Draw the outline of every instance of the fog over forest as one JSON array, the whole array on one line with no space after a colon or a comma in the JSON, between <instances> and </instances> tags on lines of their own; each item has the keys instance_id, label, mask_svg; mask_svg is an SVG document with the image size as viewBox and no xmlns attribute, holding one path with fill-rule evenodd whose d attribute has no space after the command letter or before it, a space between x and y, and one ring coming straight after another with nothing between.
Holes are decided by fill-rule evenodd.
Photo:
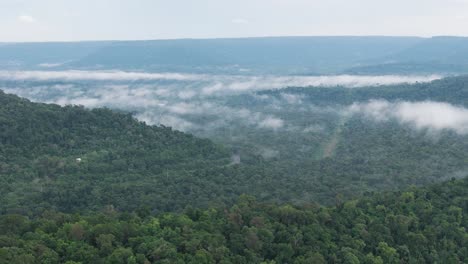
<instances>
[{"instance_id":1,"label":"fog over forest","mask_svg":"<svg viewBox=\"0 0 468 264\"><path fill-rule=\"evenodd\" d=\"M325 111L312 105L303 104L300 96L283 93L281 100L264 96L256 95L256 91L294 87L342 87L342 89L353 89L358 87L403 84L408 84L430 82L443 77L437 75L413 76L385 75L379 76L344 75L328 76L244 76L172 73L157 73L114 71L94 71L69 70L65 71L0 71L1 89L40 102L54 103L61 105L82 105L89 108L100 107L107 107L130 111L136 111L135 116L149 124L161 124L185 131L189 131L193 128L198 128L202 125L184 119L185 115L217 115L217 119L212 122L212 126L220 125L227 120L234 119L259 128L280 129L289 127L286 121L272 114L262 113L267 111L255 111L246 107L232 107L226 106L216 98L246 94L267 103L264 107L278 109L284 104L299 110L305 108L314 111ZM353 112L357 112L357 105L352 105ZM17 86L17 82L22 82L21 88ZM344 109L335 109L335 111L348 111ZM15 81L13 87L8 86Z\"/></svg>"}]
</instances>

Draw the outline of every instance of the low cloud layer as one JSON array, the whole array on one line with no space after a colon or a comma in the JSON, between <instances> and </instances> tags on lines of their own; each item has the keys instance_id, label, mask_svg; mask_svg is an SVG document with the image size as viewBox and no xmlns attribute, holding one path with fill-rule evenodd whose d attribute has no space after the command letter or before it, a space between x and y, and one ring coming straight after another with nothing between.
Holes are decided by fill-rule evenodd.
<instances>
[{"instance_id":1,"label":"low cloud layer","mask_svg":"<svg viewBox=\"0 0 468 264\"><path fill-rule=\"evenodd\" d=\"M0 79L5 80L9 80L22 81L26 80L37 81L49 81L53 80L76 81L124 81L147 80L198 80L204 76L202 75L196 75L172 73L154 73L136 72L114 71L90 71L69 70L65 71L0 71Z\"/></svg>"},{"instance_id":2,"label":"low cloud layer","mask_svg":"<svg viewBox=\"0 0 468 264\"><path fill-rule=\"evenodd\" d=\"M204 96L220 95L228 93L238 93L270 89L276 89L288 87L297 87L320 86L328 87L341 86L353 88L354 87L398 84L405 83L429 82L442 77L437 75L423 76L399 76L395 75L373 76L340 75L332 76L268 76L216 75L198 74L164 73L133 72L115 71L84 71L69 70L65 71L0 71L0 80L21 81L97 81L120 82L132 82L136 81L147 82L173 82L180 89L186 87L192 88L183 90L178 94L182 98L190 98L198 94Z\"/></svg>"},{"instance_id":3,"label":"low cloud layer","mask_svg":"<svg viewBox=\"0 0 468 264\"><path fill-rule=\"evenodd\" d=\"M419 130L425 130L433 132L437 132L445 130L450 130L462 135L468 134L468 109L446 103L429 101L419 102L390 102L382 100L375 100L365 103L356 103L349 107L348 113L355 114L362 114L369 118L378 121L387 121L394 119L403 124L409 125Z\"/></svg>"},{"instance_id":4,"label":"low cloud layer","mask_svg":"<svg viewBox=\"0 0 468 264\"><path fill-rule=\"evenodd\" d=\"M304 98L300 95L283 92L279 97L251 94L253 100L257 101L251 105L239 103L229 104L229 95L290 86L343 86L352 87L382 84L423 82L440 78L436 76L352 76L348 75L338 76L232 76L165 73L146 73L114 71L110 72L96 71L0 71L0 80L9 80L4 84L9 86L0 89L37 101L67 105L82 105L89 108L106 107L134 112L136 117L150 124L163 124L184 131L199 131L227 127L234 123L265 130L303 131L305 133L321 133L325 128L318 124L295 124L281 114L284 109L289 109L301 114L309 113L338 115L343 110L330 107L318 107L304 103ZM447 129L462 134L468 134L468 114L466 109L442 103L430 102L411 103L407 102L392 103L385 101L371 101L367 103L355 104L346 109L348 113L356 114L360 113L379 121L395 119L402 123L411 125L417 128L438 131Z\"/></svg>"},{"instance_id":5,"label":"low cloud layer","mask_svg":"<svg viewBox=\"0 0 468 264\"><path fill-rule=\"evenodd\" d=\"M273 117L267 117L259 123L259 126L263 128L267 128L276 129L282 128L284 125L284 121L281 119Z\"/></svg>"},{"instance_id":6,"label":"low cloud layer","mask_svg":"<svg viewBox=\"0 0 468 264\"><path fill-rule=\"evenodd\" d=\"M65 63L42 63L37 65L40 67L47 68L52 68L61 66Z\"/></svg>"},{"instance_id":7,"label":"low cloud layer","mask_svg":"<svg viewBox=\"0 0 468 264\"><path fill-rule=\"evenodd\" d=\"M228 126L233 122L263 129L279 130L285 126L284 121L270 113L266 114L250 109L226 106L221 98L214 98L210 100L203 98L193 98L193 92L162 87L150 85L140 85L134 86L123 84L104 84L96 86L84 87L79 84L73 85L69 84L65 85L46 85L18 88L2 88L8 93L13 93L37 101L62 105L82 105L89 108L106 107L125 110L135 112L138 119L149 124L162 124L182 131L205 130ZM272 107L279 102L271 100Z\"/></svg>"}]
</instances>

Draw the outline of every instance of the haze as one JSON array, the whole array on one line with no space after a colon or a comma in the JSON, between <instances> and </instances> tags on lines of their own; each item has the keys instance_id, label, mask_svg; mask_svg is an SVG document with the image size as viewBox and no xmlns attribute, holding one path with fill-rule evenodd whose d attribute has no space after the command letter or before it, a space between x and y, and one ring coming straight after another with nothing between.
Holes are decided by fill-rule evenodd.
<instances>
[{"instance_id":1,"label":"haze","mask_svg":"<svg viewBox=\"0 0 468 264\"><path fill-rule=\"evenodd\" d=\"M246 37L273 36L324 35L380 35L425 36L446 35L467 36L468 30L468 0L420 0L408 1L400 0L388 1L354 0L309 1L303 0L260 0L218 1L214 0L164 1L142 0L138 1L122 0L94 0L71 1L47 0L40 1L28 0L1 0L0 5L0 42L56 41L109 40L195 38Z\"/></svg>"}]
</instances>

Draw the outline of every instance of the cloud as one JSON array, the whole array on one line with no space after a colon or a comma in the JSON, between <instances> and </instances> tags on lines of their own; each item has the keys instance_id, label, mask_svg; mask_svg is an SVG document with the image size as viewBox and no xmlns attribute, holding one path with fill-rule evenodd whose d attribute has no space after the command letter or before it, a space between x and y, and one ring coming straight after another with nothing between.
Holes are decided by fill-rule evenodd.
<instances>
[{"instance_id":1,"label":"cloud","mask_svg":"<svg viewBox=\"0 0 468 264\"><path fill-rule=\"evenodd\" d=\"M284 125L284 121L281 119L273 117L268 117L266 118L260 122L258 126L262 128L278 129L283 127Z\"/></svg>"},{"instance_id":2,"label":"cloud","mask_svg":"<svg viewBox=\"0 0 468 264\"><path fill-rule=\"evenodd\" d=\"M42 63L37 65L40 67L47 68L52 68L61 66L65 63Z\"/></svg>"},{"instance_id":3,"label":"cloud","mask_svg":"<svg viewBox=\"0 0 468 264\"><path fill-rule=\"evenodd\" d=\"M127 110L135 110L153 107L160 107L166 105L166 101L160 98L161 89L145 87L132 88L127 85L103 85L98 88L93 86L88 89L80 86L68 85L48 85L46 86L39 86L27 88L4 88L5 91L17 94L34 100L63 105L82 105L89 108L102 107L108 107Z\"/></svg>"},{"instance_id":4,"label":"cloud","mask_svg":"<svg viewBox=\"0 0 468 264\"><path fill-rule=\"evenodd\" d=\"M234 24L247 24L250 22L246 19L242 18L234 18L236 19L232 19L231 22Z\"/></svg>"},{"instance_id":5,"label":"cloud","mask_svg":"<svg viewBox=\"0 0 468 264\"><path fill-rule=\"evenodd\" d=\"M90 71L68 70L66 71L0 71L0 79L13 80L36 80L40 81L55 80L78 81L88 80L99 81L123 81L146 80L179 80L177 81L200 80L206 77L203 75L197 75L173 73L158 73L136 72L112 71Z\"/></svg>"},{"instance_id":6,"label":"cloud","mask_svg":"<svg viewBox=\"0 0 468 264\"><path fill-rule=\"evenodd\" d=\"M178 93L178 97L181 99L189 99L195 96L196 96L197 93L195 91L191 90L183 90L185 91L181 91Z\"/></svg>"},{"instance_id":7,"label":"cloud","mask_svg":"<svg viewBox=\"0 0 468 264\"><path fill-rule=\"evenodd\" d=\"M2 89L36 101L68 105L83 105L90 108L99 107L108 107L137 113L137 117L151 124L163 124L184 131L207 131L235 124L241 124L254 128L278 130L294 129L298 131L311 132L320 132L320 127L296 128L293 124L274 115L284 107L294 107L297 111L319 113L328 112L336 114L341 110L304 104L302 96L283 92L279 98L263 95L257 95L251 92L268 89L279 89L290 86L335 86L354 87L379 83L393 83L431 81L439 76L354 76L350 75L328 76L239 76L167 73L129 72L116 71L0 71L0 80L16 81L13 87ZM259 101L260 108L229 105L223 97L229 94L251 93L252 99Z\"/></svg>"},{"instance_id":8,"label":"cloud","mask_svg":"<svg viewBox=\"0 0 468 264\"><path fill-rule=\"evenodd\" d=\"M306 133L321 133L325 131L325 128L323 126L316 124L315 125L311 125L303 129L303 132Z\"/></svg>"},{"instance_id":9,"label":"cloud","mask_svg":"<svg viewBox=\"0 0 468 264\"><path fill-rule=\"evenodd\" d=\"M284 85L292 87L297 86L322 86L331 87L335 86L356 87L368 86L387 85L405 83L412 83L433 81L442 77L436 75L424 76L402 76L394 75L372 76L344 75L335 75L333 76L304 76L282 77L277 77L269 78L269 83L275 85L275 86ZM265 79L260 79L256 81L261 83Z\"/></svg>"},{"instance_id":10,"label":"cloud","mask_svg":"<svg viewBox=\"0 0 468 264\"><path fill-rule=\"evenodd\" d=\"M197 127L196 124L195 124L177 116L173 115L157 115L153 112L149 111L144 111L146 112L139 113L134 116L140 121L144 122L149 125L158 125L163 124L163 125L171 127L177 130L184 131L188 131Z\"/></svg>"},{"instance_id":11,"label":"cloud","mask_svg":"<svg viewBox=\"0 0 468 264\"><path fill-rule=\"evenodd\" d=\"M277 150L276 150L269 148L265 147L261 147L258 152L264 159L271 159L276 157L279 156L280 152Z\"/></svg>"},{"instance_id":12,"label":"cloud","mask_svg":"<svg viewBox=\"0 0 468 264\"><path fill-rule=\"evenodd\" d=\"M316 87L320 86L325 87L332 87L341 86L351 88L370 86L374 86L398 84L406 83L411 84L421 82L429 82L443 77L437 75L421 76L400 76L396 75L374 76L339 75L333 76L222 76L213 76L211 84L204 87L202 90L202 95L209 95L224 94L228 92L235 93L240 93L248 91L254 91L272 89L276 89L288 87Z\"/></svg>"},{"instance_id":13,"label":"cloud","mask_svg":"<svg viewBox=\"0 0 468 264\"><path fill-rule=\"evenodd\" d=\"M36 21L32 16L28 15L21 15L17 17L17 20L22 23L28 24L35 23Z\"/></svg>"},{"instance_id":14,"label":"cloud","mask_svg":"<svg viewBox=\"0 0 468 264\"><path fill-rule=\"evenodd\" d=\"M28 81L48 81L52 80L75 81L117 81L121 82L140 81L161 81L185 82L183 85L179 83L178 87L190 85L192 89L190 93L182 93L178 95L182 98L190 98L194 96L193 91L203 95L222 95L228 93L239 93L253 91L272 89L277 89L287 87L299 87L318 86L329 87L340 86L352 88L366 86L386 85L406 83L429 82L443 77L437 75L421 76L401 76L395 75L373 76L340 75L330 76L276 76L264 75L266 76L220 75L190 74L176 73L159 73L137 72L111 71L85 71L69 70L65 71L0 71L0 79L5 80Z\"/></svg>"},{"instance_id":15,"label":"cloud","mask_svg":"<svg viewBox=\"0 0 468 264\"><path fill-rule=\"evenodd\" d=\"M36 101L66 105L82 105L89 108L106 107L134 112L137 118L149 124L162 124L179 130L186 131L200 130L207 131L217 128L227 126L233 123L239 123L253 127L278 130L284 126L284 121L270 114L265 114L242 108L235 108L224 105L223 101L207 101L203 98L191 98L186 101L180 99L180 93L174 92L168 89L150 85L131 85L121 84L106 85L82 84L72 85L68 84L52 85L45 85L9 88L2 88L8 93L13 93Z\"/></svg>"},{"instance_id":16,"label":"cloud","mask_svg":"<svg viewBox=\"0 0 468 264\"><path fill-rule=\"evenodd\" d=\"M187 114L191 114L200 113L200 111L204 111L199 106L191 104L185 103L178 103L168 107L169 111L176 114L183 114L181 115Z\"/></svg>"},{"instance_id":17,"label":"cloud","mask_svg":"<svg viewBox=\"0 0 468 264\"><path fill-rule=\"evenodd\" d=\"M281 96L287 103L292 104L301 104L302 102L303 97L304 96L291 94L283 93L282 92Z\"/></svg>"},{"instance_id":18,"label":"cloud","mask_svg":"<svg viewBox=\"0 0 468 264\"><path fill-rule=\"evenodd\" d=\"M382 100L374 100L367 103L355 103L348 108L348 113L353 114L362 114L377 121L388 121L394 119L403 124L410 125L416 129L438 132L446 130L450 130L462 135L468 134L468 109L459 106L455 106L447 103L430 101L418 102L390 102Z\"/></svg>"}]
</instances>

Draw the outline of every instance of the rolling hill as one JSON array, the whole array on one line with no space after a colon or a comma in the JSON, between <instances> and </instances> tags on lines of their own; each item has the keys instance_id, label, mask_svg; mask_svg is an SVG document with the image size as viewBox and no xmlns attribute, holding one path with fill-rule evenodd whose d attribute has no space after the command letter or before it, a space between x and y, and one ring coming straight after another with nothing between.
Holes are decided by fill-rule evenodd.
<instances>
[{"instance_id":1,"label":"rolling hill","mask_svg":"<svg viewBox=\"0 0 468 264\"><path fill-rule=\"evenodd\" d=\"M406 37L267 37L262 38L228 39L198 39L127 41L51 43L3 43L0 47L0 68L7 69L113 69L147 71L165 71L236 74L334 74L343 73L366 74L424 74L433 73L456 74L466 72L468 63L467 50L468 38L458 37L438 37L428 38Z\"/></svg>"}]
</instances>

